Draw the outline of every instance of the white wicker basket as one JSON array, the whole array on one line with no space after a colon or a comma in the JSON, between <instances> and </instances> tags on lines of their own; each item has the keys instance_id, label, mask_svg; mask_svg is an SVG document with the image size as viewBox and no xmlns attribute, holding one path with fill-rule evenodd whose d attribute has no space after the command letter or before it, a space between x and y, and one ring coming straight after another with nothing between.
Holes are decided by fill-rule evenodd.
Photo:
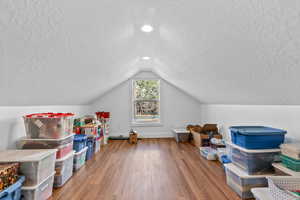
<instances>
[{"instance_id":1,"label":"white wicker basket","mask_svg":"<svg viewBox=\"0 0 300 200\"><path fill-rule=\"evenodd\" d=\"M300 188L300 177L282 176L270 176L272 177L267 177L268 181L269 189L271 194L274 199L275 200L299 200L300 198L300 197L295 197L294 195L290 194L286 191L284 190L299 190Z\"/></svg>"}]
</instances>

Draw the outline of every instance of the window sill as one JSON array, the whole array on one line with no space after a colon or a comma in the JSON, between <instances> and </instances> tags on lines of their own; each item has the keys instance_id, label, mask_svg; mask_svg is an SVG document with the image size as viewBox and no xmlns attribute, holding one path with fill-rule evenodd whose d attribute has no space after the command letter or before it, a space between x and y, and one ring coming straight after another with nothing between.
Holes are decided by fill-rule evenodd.
<instances>
[{"instance_id":1,"label":"window sill","mask_svg":"<svg viewBox=\"0 0 300 200\"><path fill-rule=\"evenodd\" d=\"M132 122L131 125L133 127L161 127L164 125L160 122Z\"/></svg>"}]
</instances>

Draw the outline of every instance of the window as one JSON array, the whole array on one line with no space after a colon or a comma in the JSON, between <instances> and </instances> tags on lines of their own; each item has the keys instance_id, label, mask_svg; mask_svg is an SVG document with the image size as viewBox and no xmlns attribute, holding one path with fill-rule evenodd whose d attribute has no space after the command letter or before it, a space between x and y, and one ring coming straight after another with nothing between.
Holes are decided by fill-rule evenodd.
<instances>
[{"instance_id":1,"label":"window","mask_svg":"<svg viewBox=\"0 0 300 200\"><path fill-rule=\"evenodd\" d=\"M133 80L133 122L136 123L144 123L142 124L151 123L160 123L160 81L158 80Z\"/></svg>"}]
</instances>

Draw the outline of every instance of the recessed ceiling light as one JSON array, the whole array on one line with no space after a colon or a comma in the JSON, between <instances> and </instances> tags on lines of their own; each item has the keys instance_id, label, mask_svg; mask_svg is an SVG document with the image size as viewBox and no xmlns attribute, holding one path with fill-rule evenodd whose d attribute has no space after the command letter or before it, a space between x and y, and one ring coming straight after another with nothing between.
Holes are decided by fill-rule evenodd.
<instances>
[{"instance_id":1,"label":"recessed ceiling light","mask_svg":"<svg viewBox=\"0 0 300 200\"><path fill-rule=\"evenodd\" d=\"M150 25L144 25L141 27L141 31L144 32L148 33L153 31L153 27Z\"/></svg>"},{"instance_id":2,"label":"recessed ceiling light","mask_svg":"<svg viewBox=\"0 0 300 200\"><path fill-rule=\"evenodd\" d=\"M150 57L149 56L145 56L141 58L144 60L150 60Z\"/></svg>"}]
</instances>

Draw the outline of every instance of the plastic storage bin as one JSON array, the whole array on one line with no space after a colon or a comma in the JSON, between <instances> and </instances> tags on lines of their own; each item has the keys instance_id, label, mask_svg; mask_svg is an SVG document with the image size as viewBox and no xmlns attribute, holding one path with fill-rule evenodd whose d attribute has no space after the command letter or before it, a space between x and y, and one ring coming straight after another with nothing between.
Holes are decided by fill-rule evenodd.
<instances>
[{"instance_id":1,"label":"plastic storage bin","mask_svg":"<svg viewBox=\"0 0 300 200\"><path fill-rule=\"evenodd\" d=\"M58 139L63 138L73 133L73 118L74 114L70 113L40 113L38 114L34 114L23 116L24 120L27 138L31 138L36 139L40 138L47 139Z\"/></svg>"},{"instance_id":2,"label":"plastic storage bin","mask_svg":"<svg viewBox=\"0 0 300 200\"><path fill-rule=\"evenodd\" d=\"M57 159L59 159L65 156L71 152L72 150L73 152L73 135L70 135L66 137L61 139L30 139L26 138L22 139L21 140L18 145L19 148L24 149L57 149L56 156Z\"/></svg>"},{"instance_id":3,"label":"plastic storage bin","mask_svg":"<svg viewBox=\"0 0 300 200\"><path fill-rule=\"evenodd\" d=\"M37 185L42 182L51 175L54 170L56 154L56 150L53 149L49 150L9 150L0 152L0 163L20 162L20 174L25 176L25 181L23 185L26 186L32 186Z\"/></svg>"},{"instance_id":4,"label":"plastic storage bin","mask_svg":"<svg viewBox=\"0 0 300 200\"><path fill-rule=\"evenodd\" d=\"M177 143L182 142L188 142L190 139L191 134L189 130L188 132L186 129L173 129L173 133L176 141Z\"/></svg>"},{"instance_id":5,"label":"plastic storage bin","mask_svg":"<svg viewBox=\"0 0 300 200\"><path fill-rule=\"evenodd\" d=\"M52 196L53 187L54 175L56 173L52 172L52 174L44 180L44 181L37 185L29 187L22 187L22 200L46 200L50 197Z\"/></svg>"},{"instance_id":6,"label":"plastic storage bin","mask_svg":"<svg viewBox=\"0 0 300 200\"><path fill-rule=\"evenodd\" d=\"M72 177L73 173L73 166L74 152L72 152L63 158L56 160L55 166L55 170L56 172L54 178L54 187L60 187L62 186Z\"/></svg>"},{"instance_id":7,"label":"plastic storage bin","mask_svg":"<svg viewBox=\"0 0 300 200\"><path fill-rule=\"evenodd\" d=\"M86 147L79 152L77 152L74 154L73 169L75 171L79 170L85 163L86 157L86 153L88 149L88 147Z\"/></svg>"},{"instance_id":8,"label":"plastic storage bin","mask_svg":"<svg viewBox=\"0 0 300 200\"><path fill-rule=\"evenodd\" d=\"M87 147L88 147L86 155L86 160L89 160L93 157L94 153L95 137L91 136L93 137L88 137L87 142Z\"/></svg>"},{"instance_id":9,"label":"plastic storage bin","mask_svg":"<svg viewBox=\"0 0 300 200\"><path fill-rule=\"evenodd\" d=\"M96 153L100 151L101 145L101 139L99 136L98 139L97 137L95 141L94 152Z\"/></svg>"},{"instance_id":10,"label":"plastic storage bin","mask_svg":"<svg viewBox=\"0 0 300 200\"><path fill-rule=\"evenodd\" d=\"M285 137L286 131L262 126L231 126L230 129L231 135L231 139L233 143L238 145L247 149L272 149L279 148L279 145L283 143Z\"/></svg>"},{"instance_id":11,"label":"plastic storage bin","mask_svg":"<svg viewBox=\"0 0 300 200\"><path fill-rule=\"evenodd\" d=\"M234 164L235 164L241 168L246 172L251 175L268 174L274 173L274 169L272 165L273 162L280 161L280 149L272 149L256 150L252 150L246 149L231 143L227 143L227 145L229 149L230 158Z\"/></svg>"},{"instance_id":12,"label":"plastic storage bin","mask_svg":"<svg viewBox=\"0 0 300 200\"><path fill-rule=\"evenodd\" d=\"M87 137L86 135L82 134L78 134L74 136L74 142L73 149L77 152L78 152L85 148L86 147Z\"/></svg>"},{"instance_id":13,"label":"plastic storage bin","mask_svg":"<svg viewBox=\"0 0 300 200\"><path fill-rule=\"evenodd\" d=\"M285 176L273 176L271 177L267 177L268 180L269 190L271 194L273 200L299 200L300 198L299 196L297 197L286 191L288 190L290 191L295 190L299 190L300 186L300 179L299 177Z\"/></svg>"},{"instance_id":14,"label":"plastic storage bin","mask_svg":"<svg viewBox=\"0 0 300 200\"><path fill-rule=\"evenodd\" d=\"M24 176L20 176L17 181L12 185L11 185L0 192L0 200L20 200L21 198L21 187L24 181L25 181L25 177Z\"/></svg>"},{"instance_id":15,"label":"plastic storage bin","mask_svg":"<svg viewBox=\"0 0 300 200\"><path fill-rule=\"evenodd\" d=\"M268 185L266 177L263 175L249 175L242 170L238 167L233 164L225 164L226 176L226 180L228 185L243 199L253 198L253 193L252 195L251 190L252 188L263 187L267 187Z\"/></svg>"},{"instance_id":16,"label":"plastic storage bin","mask_svg":"<svg viewBox=\"0 0 300 200\"><path fill-rule=\"evenodd\" d=\"M214 149L210 147L200 147L199 150L200 150L200 154L205 158L208 160L217 160L217 151Z\"/></svg>"},{"instance_id":17,"label":"plastic storage bin","mask_svg":"<svg viewBox=\"0 0 300 200\"><path fill-rule=\"evenodd\" d=\"M282 154L287 156L296 160L300 160L300 143L294 143L292 144L284 144L280 145L281 151Z\"/></svg>"},{"instance_id":18,"label":"plastic storage bin","mask_svg":"<svg viewBox=\"0 0 300 200\"><path fill-rule=\"evenodd\" d=\"M292 170L298 172L300 172L300 160L296 160L284 155L281 155L280 157L283 165Z\"/></svg>"}]
</instances>

